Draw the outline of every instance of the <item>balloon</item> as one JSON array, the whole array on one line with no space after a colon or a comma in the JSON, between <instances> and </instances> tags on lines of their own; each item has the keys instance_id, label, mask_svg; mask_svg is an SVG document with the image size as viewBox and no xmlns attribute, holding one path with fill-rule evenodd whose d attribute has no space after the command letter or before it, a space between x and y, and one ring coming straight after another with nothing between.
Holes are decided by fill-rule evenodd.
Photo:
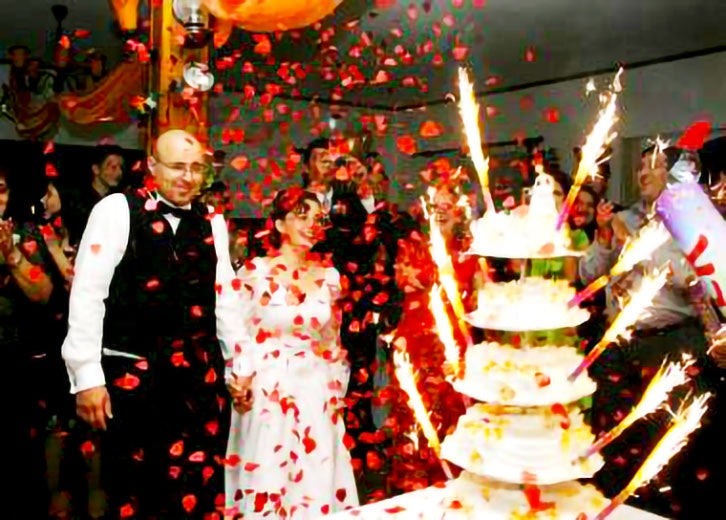
<instances>
[{"instance_id":1,"label":"balloon","mask_svg":"<svg viewBox=\"0 0 726 520\"><path fill-rule=\"evenodd\" d=\"M656 201L656 211L698 275L705 281L711 296L722 313L726 315L726 223L708 196L692 174L690 179L682 173L690 168L682 157L674 166L670 177L682 180L669 185Z\"/></svg>"}]
</instances>

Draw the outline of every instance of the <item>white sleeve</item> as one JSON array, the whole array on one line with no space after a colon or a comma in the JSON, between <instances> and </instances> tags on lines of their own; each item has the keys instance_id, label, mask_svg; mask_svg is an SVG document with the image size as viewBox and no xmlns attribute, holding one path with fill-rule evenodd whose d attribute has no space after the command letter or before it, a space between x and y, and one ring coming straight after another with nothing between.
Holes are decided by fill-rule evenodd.
<instances>
[{"instance_id":1,"label":"white sleeve","mask_svg":"<svg viewBox=\"0 0 726 520\"><path fill-rule=\"evenodd\" d=\"M237 273L237 283L239 287L239 298L240 319L246 332L250 324L250 315L260 296L257 292L257 280L264 275L260 273L265 269L265 260L261 258L253 258L251 262L246 262ZM255 340L247 333L245 338L236 344L231 371L238 376L251 376L255 371L254 354L253 350L256 344Z\"/></svg>"},{"instance_id":2,"label":"white sleeve","mask_svg":"<svg viewBox=\"0 0 726 520\"><path fill-rule=\"evenodd\" d=\"M113 194L101 200L92 210L81 241L76 262L74 280L70 295L68 332L62 347L62 355L68 371L72 393L98 386L103 386L105 382L101 364L103 325L105 310L104 301L107 297L115 269L122 259L128 243L130 220L128 204L123 194Z\"/></svg>"},{"instance_id":3,"label":"white sleeve","mask_svg":"<svg viewBox=\"0 0 726 520\"><path fill-rule=\"evenodd\" d=\"M243 312L243 307L241 301L241 283L236 277L232 265L229 250L229 239L225 220L221 214L217 214L212 218L211 223L217 257L216 276L216 285L217 295L215 308L217 331L225 361L230 362L239 346L248 342L249 338Z\"/></svg>"}]
</instances>

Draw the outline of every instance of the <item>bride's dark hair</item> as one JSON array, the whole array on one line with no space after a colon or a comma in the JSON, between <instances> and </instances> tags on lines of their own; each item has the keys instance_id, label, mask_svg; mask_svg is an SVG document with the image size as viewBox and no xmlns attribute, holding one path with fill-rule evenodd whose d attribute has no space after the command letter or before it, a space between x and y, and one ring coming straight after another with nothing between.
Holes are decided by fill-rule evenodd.
<instances>
[{"instance_id":1,"label":"bride's dark hair","mask_svg":"<svg viewBox=\"0 0 726 520\"><path fill-rule=\"evenodd\" d=\"M269 233L267 239L268 244L273 248L278 249L281 245L281 235L274 224L278 220L284 220L288 214L297 210L301 209L306 201L312 202L319 205L320 203L315 194L296 186L281 190L276 195L272 203L270 212L268 217L267 226Z\"/></svg>"}]
</instances>

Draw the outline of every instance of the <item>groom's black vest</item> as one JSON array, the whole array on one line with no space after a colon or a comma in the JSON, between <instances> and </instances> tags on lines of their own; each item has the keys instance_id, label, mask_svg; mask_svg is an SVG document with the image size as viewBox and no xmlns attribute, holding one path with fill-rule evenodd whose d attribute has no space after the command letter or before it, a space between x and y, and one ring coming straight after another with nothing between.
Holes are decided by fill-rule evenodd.
<instances>
[{"instance_id":1,"label":"groom's black vest","mask_svg":"<svg viewBox=\"0 0 726 520\"><path fill-rule=\"evenodd\" d=\"M215 300L215 286L217 258L209 213L204 205L195 203L181 220L175 233L159 209L145 209L148 198L132 191L126 195L130 213L130 231L125 254L115 270L105 304L106 308L103 333L103 347L147 357L151 360L169 360L174 353L181 353L188 362L195 358L205 364L213 361L207 357L221 358L216 337Z\"/></svg>"}]
</instances>

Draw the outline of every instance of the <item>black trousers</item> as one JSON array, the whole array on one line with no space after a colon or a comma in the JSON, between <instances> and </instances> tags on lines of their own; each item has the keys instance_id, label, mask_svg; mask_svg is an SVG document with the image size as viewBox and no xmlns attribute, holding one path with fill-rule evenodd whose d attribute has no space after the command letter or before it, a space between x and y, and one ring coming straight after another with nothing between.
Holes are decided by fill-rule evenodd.
<instances>
[{"instance_id":1,"label":"black trousers","mask_svg":"<svg viewBox=\"0 0 726 520\"><path fill-rule=\"evenodd\" d=\"M669 463L652 483L641 488L631 502L636 506L670 518L694 519L709 518L720 502L718 490L724 490L724 449L723 372L716 368L706 355L706 341L700 324L690 321L678 326L642 334L636 333L629 343L620 347L612 344L592 367L590 375L597 381L598 387L593 400L592 426L595 434L607 431L616 425L639 401L652 377L664 360L678 360L684 352L691 354L697 361L690 373L690 381L672 392L670 406L675 411L689 393L695 396L707 391L715 393L701 427L691 436L687 445ZM670 424L669 412L661 410L637 422L602 451L606 464L595 476L595 483L607 497L612 497L626 486Z\"/></svg>"},{"instance_id":2,"label":"black trousers","mask_svg":"<svg viewBox=\"0 0 726 520\"><path fill-rule=\"evenodd\" d=\"M223 367L204 371L197 367L180 365L176 371L125 358L108 356L102 361L111 399L113 417L109 422L101 447L103 484L109 497L110 518L206 518L222 518L224 486L222 460L225 456L229 425L229 401L224 382Z\"/></svg>"}]
</instances>

